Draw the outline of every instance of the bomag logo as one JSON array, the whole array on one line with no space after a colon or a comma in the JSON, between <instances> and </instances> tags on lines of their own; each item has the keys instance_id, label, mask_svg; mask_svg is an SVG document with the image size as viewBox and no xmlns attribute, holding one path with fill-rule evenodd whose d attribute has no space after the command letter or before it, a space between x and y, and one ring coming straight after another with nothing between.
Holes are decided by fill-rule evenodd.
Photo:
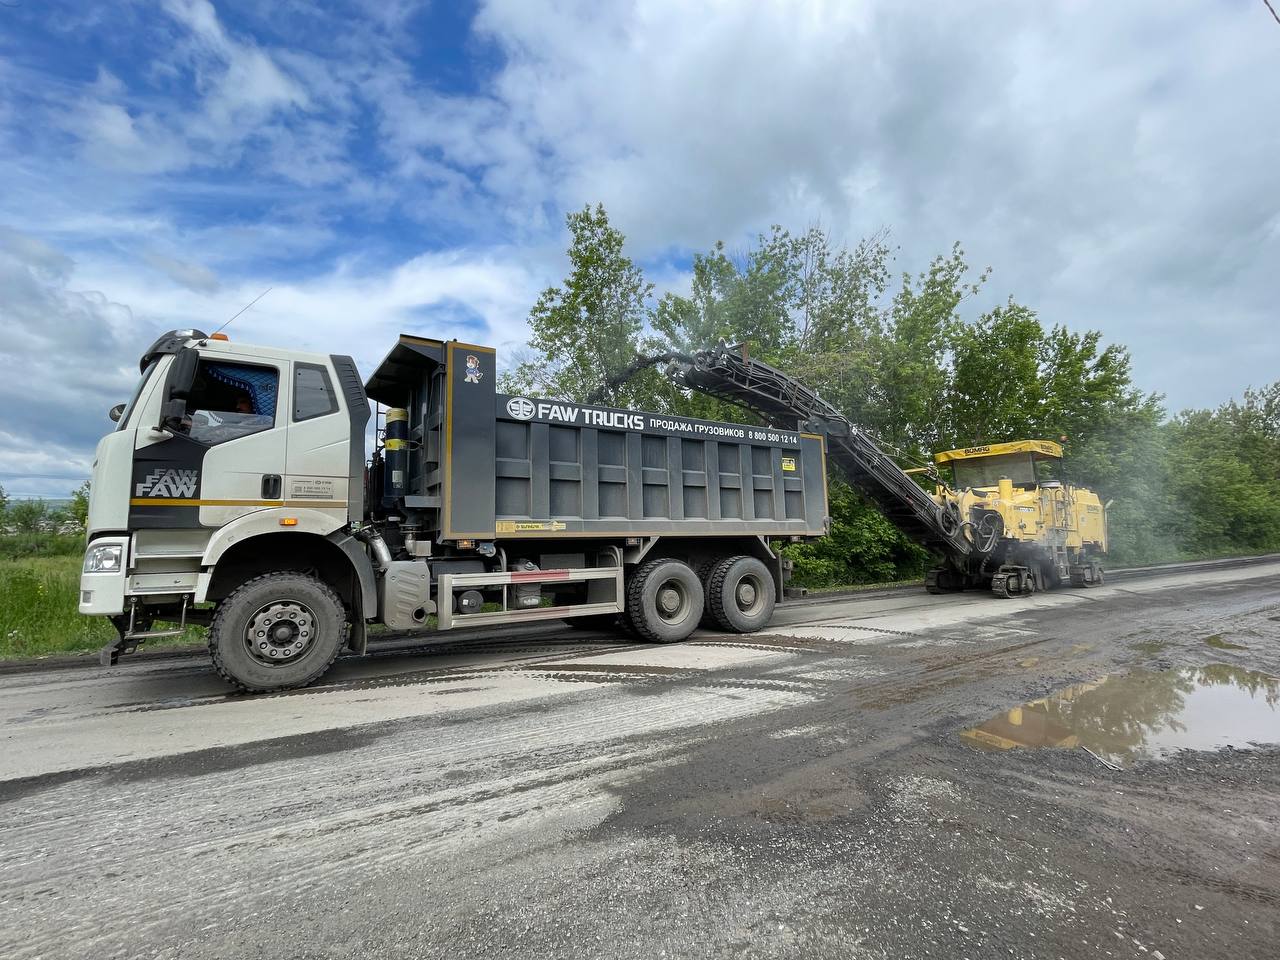
<instances>
[{"instance_id":1,"label":"bomag logo","mask_svg":"<svg viewBox=\"0 0 1280 960\"><path fill-rule=\"evenodd\" d=\"M197 494L199 475L197 470L189 469L162 468L152 471L142 482L135 484L135 496L155 498L194 498Z\"/></svg>"},{"instance_id":2,"label":"bomag logo","mask_svg":"<svg viewBox=\"0 0 1280 960\"><path fill-rule=\"evenodd\" d=\"M984 445L978 446L964 448L964 455L973 455L983 453L988 453L991 449L990 445Z\"/></svg>"}]
</instances>

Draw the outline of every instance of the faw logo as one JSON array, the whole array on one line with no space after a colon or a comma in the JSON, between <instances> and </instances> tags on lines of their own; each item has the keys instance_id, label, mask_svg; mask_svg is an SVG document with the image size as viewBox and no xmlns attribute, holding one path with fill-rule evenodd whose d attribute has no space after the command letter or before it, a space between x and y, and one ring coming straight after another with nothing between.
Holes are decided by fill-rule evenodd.
<instances>
[{"instance_id":1,"label":"faw logo","mask_svg":"<svg viewBox=\"0 0 1280 960\"><path fill-rule=\"evenodd\" d=\"M513 397L507 401L506 408L509 415L518 420L529 420L534 417L536 410L535 404L531 400L521 397Z\"/></svg>"},{"instance_id":2,"label":"faw logo","mask_svg":"<svg viewBox=\"0 0 1280 960\"><path fill-rule=\"evenodd\" d=\"M157 498L192 498L196 496L199 479L198 470L187 469L161 468L152 472L142 482L135 484L135 496Z\"/></svg>"}]
</instances>

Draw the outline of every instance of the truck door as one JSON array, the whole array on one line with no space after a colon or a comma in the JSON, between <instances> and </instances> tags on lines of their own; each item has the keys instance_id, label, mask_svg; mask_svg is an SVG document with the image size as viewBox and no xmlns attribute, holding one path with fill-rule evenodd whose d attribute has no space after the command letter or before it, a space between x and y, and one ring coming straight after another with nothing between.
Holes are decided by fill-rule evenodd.
<instances>
[{"instance_id":1,"label":"truck door","mask_svg":"<svg viewBox=\"0 0 1280 960\"><path fill-rule=\"evenodd\" d=\"M284 483L285 497L291 507L319 510L331 514L335 528L347 523L348 489L351 468L350 453L352 423L334 381L334 372L327 364L293 361L290 374L289 435Z\"/></svg>"},{"instance_id":2,"label":"truck door","mask_svg":"<svg viewBox=\"0 0 1280 960\"><path fill-rule=\"evenodd\" d=\"M220 527L246 514L280 504L286 460L287 412L287 387L283 372L288 364L230 354L202 355L186 410L190 425L187 438L203 449L199 499L199 521L202 526Z\"/></svg>"}]
</instances>

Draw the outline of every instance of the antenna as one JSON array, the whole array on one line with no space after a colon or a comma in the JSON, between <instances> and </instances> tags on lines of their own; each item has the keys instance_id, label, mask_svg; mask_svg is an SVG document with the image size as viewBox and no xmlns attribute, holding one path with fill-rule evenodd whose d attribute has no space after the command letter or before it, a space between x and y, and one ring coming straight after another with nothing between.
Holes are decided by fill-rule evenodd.
<instances>
[{"instance_id":1,"label":"antenna","mask_svg":"<svg viewBox=\"0 0 1280 960\"><path fill-rule=\"evenodd\" d=\"M260 300L274 288L268 287L260 294L252 300L226 321L209 336L211 338L222 330L238 317L245 312Z\"/></svg>"}]
</instances>

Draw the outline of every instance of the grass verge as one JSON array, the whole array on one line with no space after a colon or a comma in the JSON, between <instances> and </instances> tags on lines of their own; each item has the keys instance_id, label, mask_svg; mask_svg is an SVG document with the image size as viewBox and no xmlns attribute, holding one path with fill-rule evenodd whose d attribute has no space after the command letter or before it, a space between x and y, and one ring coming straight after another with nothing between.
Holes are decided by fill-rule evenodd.
<instances>
[{"instance_id":1,"label":"grass verge","mask_svg":"<svg viewBox=\"0 0 1280 960\"><path fill-rule=\"evenodd\" d=\"M67 556L30 556L19 559L0 559L0 659L13 659L96 650L117 636L115 629L106 618L81 616L77 612L81 555ZM164 645L204 642L204 629L192 627L181 637L165 638Z\"/></svg>"}]
</instances>

